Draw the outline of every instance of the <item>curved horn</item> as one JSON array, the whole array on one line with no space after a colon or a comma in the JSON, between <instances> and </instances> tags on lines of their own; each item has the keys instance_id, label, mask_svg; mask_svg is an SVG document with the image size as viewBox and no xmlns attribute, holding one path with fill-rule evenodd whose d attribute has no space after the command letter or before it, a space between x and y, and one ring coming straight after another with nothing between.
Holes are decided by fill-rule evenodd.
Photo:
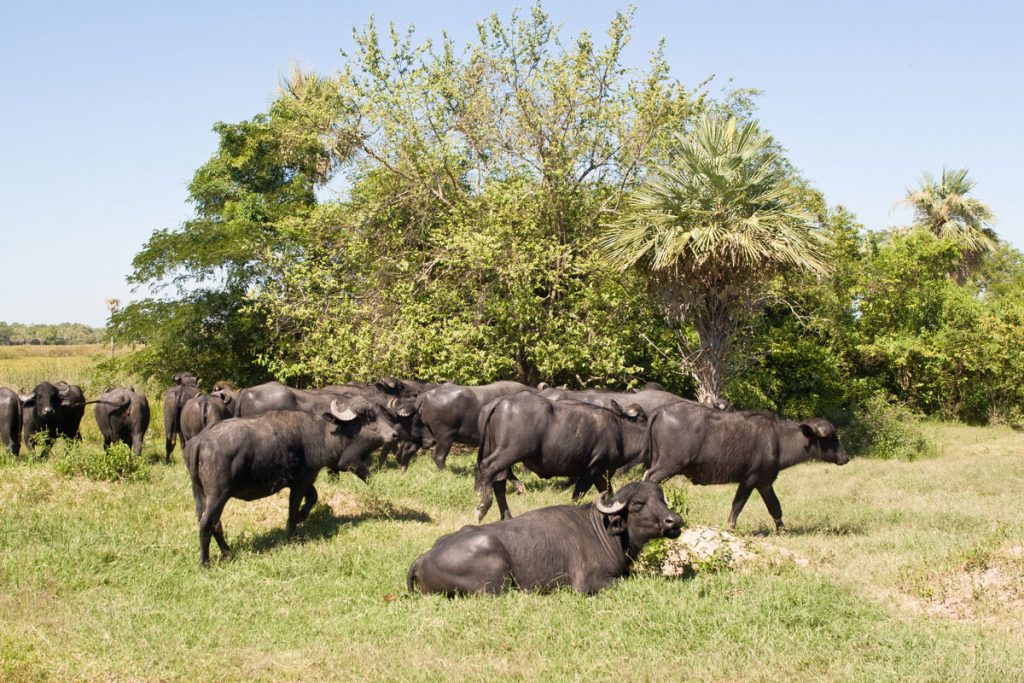
<instances>
[{"instance_id":1,"label":"curved horn","mask_svg":"<svg viewBox=\"0 0 1024 683\"><path fill-rule=\"evenodd\" d=\"M350 421L354 419L358 416L350 407L346 407L344 411L342 411L338 408L338 404L337 400L332 400L330 408L330 411L333 416L342 421Z\"/></svg>"},{"instance_id":2,"label":"curved horn","mask_svg":"<svg viewBox=\"0 0 1024 683\"><path fill-rule=\"evenodd\" d=\"M548 383L542 381L542 382L538 383L537 388L538 390L543 391L549 388L549 387Z\"/></svg>"},{"instance_id":3,"label":"curved horn","mask_svg":"<svg viewBox=\"0 0 1024 683\"><path fill-rule=\"evenodd\" d=\"M395 396L388 399L387 406L389 410L394 410L398 404L398 400Z\"/></svg>"},{"instance_id":4,"label":"curved horn","mask_svg":"<svg viewBox=\"0 0 1024 683\"><path fill-rule=\"evenodd\" d=\"M27 403L35 398L35 394L33 393L24 394L19 392L18 395L19 401L22 403Z\"/></svg>"},{"instance_id":5,"label":"curved horn","mask_svg":"<svg viewBox=\"0 0 1024 683\"><path fill-rule=\"evenodd\" d=\"M603 514L616 514L626 507L626 502L612 500L614 501L609 505L604 504L602 495L600 495L595 502L595 508Z\"/></svg>"},{"instance_id":6,"label":"curved horn","mask_svg":"<svg viewBox=\"0 0 1024 683\"><path fill-rule=\"evenodd\" d=\"M820 438L825 438L829 435L829 431L824 428L821 424L816 423L812 427L814 434Z\"/></svg>"}]
</instances>

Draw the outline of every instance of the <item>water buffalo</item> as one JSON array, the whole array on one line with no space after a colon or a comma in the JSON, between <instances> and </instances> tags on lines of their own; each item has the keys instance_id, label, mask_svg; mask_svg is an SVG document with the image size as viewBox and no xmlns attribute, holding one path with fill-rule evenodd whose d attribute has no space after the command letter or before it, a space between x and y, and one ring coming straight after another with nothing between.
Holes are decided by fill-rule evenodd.
<instances>
[{"instance_id":1,"label":"water buffalo","mask_svg":"<svg viewBox=\"0 0 1024 683\"><path fill-rule=\"evenodd\" d=\"M231 416L235 416L235 411L239 390L235 384L226 380L222 380L215 383L211 390L210 395L219 398L227 408Z\"/></svg>"},{"instance_id":2,"label":"water buffalo","mask_svg":"<svg viewBox=\"0 0 1024 683\"><path fill-rule=\"evenodd\" d=\"M335 385L312 390L294 389L278 382L274 381L241 390L236 400L235 415L241 417L253 417L275 410L296 410L315 415L325 412L333 399L345 395L359 395L373 403L386 414L397 430L398 440L411 443L417 446L433 443L433 438L420 419L413 400L386 394L373 385Z\"/></svg>"},{"instance_id":3,"label":"water buffalo","mask_svg":"<svg viewBox=\"0 0 1024 683\"><path fill-rule=\"evenodd\" d=\"M165 451L166 462L170 462L171 456L177 440L177 436L181 433L180 420L181 410L186 402L200 393L196 377L191 372L182 372L174 375L172 379L173 384L165 393L164 398L163 411L165 434Z\"/></svg>"},{"instance_id":4,"label":"water buffalo","mask_svg":"<svg viewBox=\"0 0 1024 683\"><path fill-rule=\"evenodd\" d=\"M183 407L180 416L180 425L183 449L189 441L209 426L233 416L233 412L231 406L230 395L226 395L230 403L225 402L224 390L209 394L201 394L188 400Z\"/></svg>"},{"instance_id":5,"label":"water buffalo","mask_svg":"<svg viewBox=\"0 0 1024 683\"><path fill-rule=\"evenodd\" d=\"M646 414L639 405L630 403L623 408L613 401L606 407L574 401L552 401L534 393L521 392L497 399L486 406L479 417L481 437L476 472L476 489L480 498L477 510L478 521L484 518L491 505L493 490L503 520L511 517L505 495L505 478L512 465L519 462L543 478L558 476L575 476L575 487L572 497L575 502L595 483L601 491L609 491L614 471L635 458L641 458L646 447Z\"/></svg>"},{"instance_id":6,"label":"water buffalo","mask_svg":"<svg viewBox=\"0 0 1024 683\"><path fill-rule=\"evenodd\" d=\"M133 454L137 457L141 455L144 436L150 423L150 409L147 398L130 387L108 388L95 402L95 418L104 443L104 449L113 443L120 442L131 446Z\"/></svg>"},{"instance_id":7,"label":"water buffalo","mask_svg":"<svg viewBox=\"0 0 1024 683\"><path fill-rule=\"evenodd\" d=\"M229 497L252 500L269 496L287 487L290 491L287 527L289 535L307 518L318 497L314 484L320 469L349 470L364 480L370 475L365 458L373 449L396 438L395 426L379 408L361 396L339 395L322 415L316 416L299 411L274 411L255 418L235 418L214 424L187 443L184 456L191 479L199 528L201 563L208 566L211 535L215 538L223 556L230 554L219 518Z\"/></svg>"},{"instance_id":8,"label":"water buffalo","mask_svg":"<svg viewBox=\"0 0 1024 683\"><path fill-rule=\"evenodd\" d=\"M30 449L39 441L44 449L48 448L53 439L59 437L80 439L80 424L85 408L85 398L81 387L61 381L56 383L43 382L38 385L29 394L20 394L19 398L22 408L23 441Z\"/></svg>"},{"instance_id":9,"label":"water buffalo","mask_svg":"<svg viewBox=\"0 0 1024 683\"><path fill-rule=\"evenodd\" d=\"M0 387L0 446L5 447L15 456L19 455L22 426L22 409L17 392L7 388Z\"/></svg>"},{"instance_id":10,"label":"water buffalo","mask_svg":"<svg viewBox=\"0 0 1024 683\"><path fill-rule=\"evenodd\" d=\"M834 426L826 420L818 418L799 423L767 413L748 411L727 412L700 405L674 404L653 413L648 430L648 447L649 467L643 478L659 483L681 473L697 485L735 483L739 485L733 501L728 523L732 529L751 492L757 488L779 531L784 529L781 506L772 486L781 470L810 459L816 459L840 465L847 463L849 458L840 442Z\"/></svg>"},{"instance_id":11,"label":"water buffalo","mask_svg":"<svg viewBox=\"0 0 1024 683\"><path fill-rule=\"evenodd\" d=\"M646 542L657 537L677 538L680 534L682 519L667 506L660 487L649 482L634 482L625 485L615 495L584 506L552 506L528 512L519 517L481 526L467 526L438 540L433 547L414 561L407 575L407 590L452 595L471 593L500 593L512 588L541 591L568 585L580 593L593 594L608 586L614 579L628 574L633 562Z\"/></svg>"},{"instance_id":12,"label":"water buffalo","mask_svg":"<svg viewBox=\"0 0 1024 683\"><path fill-rule=\"evenodd\" d=\"M497 398L524 391L535 392L535 390L521 383L512 381L501 381L479 386L468 386L446 383L420 394L416 400L416 406L422 420L435 439L434 461L439 469L444 469L449 451L455 442L475 446L480 442L479 419L481 408Z\"/></svg>"}]
</instances>

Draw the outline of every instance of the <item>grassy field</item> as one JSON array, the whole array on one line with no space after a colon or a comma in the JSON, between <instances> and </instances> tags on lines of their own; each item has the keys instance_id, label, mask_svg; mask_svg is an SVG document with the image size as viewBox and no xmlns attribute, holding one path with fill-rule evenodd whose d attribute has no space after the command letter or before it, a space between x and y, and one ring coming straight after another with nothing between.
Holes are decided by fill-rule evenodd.
<instances>
[{"instance_id":1,"label":"grassy field","mask_svg":"<svg viewBox=\"0 0 1024 683\"><path fill-rule=\"evenodd\" d=\"M939 455L914 463L855 460L843 468L817 463L786 470L776 486L791 532L783 537L770 534L771 520L755 495L741 517L739 534L772 560L683 580L644 575L622 580L594 598L563 592L449 600L405 595L405 575L411 561L443 534L473 521L472 457L455 455L448 472L437 472L428 458L419 457L404 476L391 466L378 471L367 486L348 474L320 480L321 501L295 539L285 538L286 494L255 502L229 501L222 521L236 557L204 571L198 565L197 530L187 475L177 452L171 466L156 462L161 436L152 431L145 455L151 462L141 480L106 482L59 475L50 461L3 458L0 479L0 680L704 680L1021 680L1024 676L1024 520L1019 507L1024 484L1024 435L1007 429L929 425ZM733 491L728 487L695 487L676 479L668 485L687 501L684 517L692 523L723 523ZM568 492L528 476L526 495L509 497L513 512L568 501ZM0 384L7 383L5 360L0 358ZM777 560L779 547L792 559Z\"/></svg>"}]
</instances>

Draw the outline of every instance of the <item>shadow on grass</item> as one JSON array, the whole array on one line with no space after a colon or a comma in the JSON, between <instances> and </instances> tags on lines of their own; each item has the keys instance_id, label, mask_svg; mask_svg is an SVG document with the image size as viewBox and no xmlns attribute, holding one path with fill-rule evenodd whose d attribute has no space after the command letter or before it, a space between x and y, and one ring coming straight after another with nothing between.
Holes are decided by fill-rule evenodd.
<instances>
[{"instance_id":1,"label":"shadow on grass","mask_svg":"<svg viewBox=\"0 0 1024 683\"><path fill-rule=\"evenodd\" d=\"M816 535L831 536L840 536L863 535L867 533L867 527L863 522L851 521L835 521L822 520L791 526L787 525L782 535L799 536L812 536ZM774 529L768 534L769 529L765 527L765 535L774 535ZM758 535L763 531L759 528Z\"/></svg>"},{"instance_id":2,"label":"shadow on grass","mask_svg":"<svg viewBox=\"0 0 1024 683\"><path fill-rule=\"evenodd\" d=\"M386 502L373 501L370 505L370 509L351 515L335 515L330 506L325 504L316 505L306 520L296 528L294 539L298 541L320 541L334 538L343 526L355 526L366 521L379 520L387 520L401 522L433 522L433 518L427 513ZM284 525L249 537L239 538L233 549L243 549L253 552L264 552L291 541Z\"/></svg>"}]
</instances>

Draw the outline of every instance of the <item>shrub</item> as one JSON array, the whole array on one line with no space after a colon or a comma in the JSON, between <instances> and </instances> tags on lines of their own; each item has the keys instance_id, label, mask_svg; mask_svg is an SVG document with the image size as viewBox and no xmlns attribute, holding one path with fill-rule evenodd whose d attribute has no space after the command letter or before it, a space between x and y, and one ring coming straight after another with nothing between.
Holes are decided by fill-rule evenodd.
<instances>
[{"instance_id":1,"label":"shrub","mask_svg":"<svg viewBox=\"0 0 1024 683\"><path fill-rule=\"evenodd\" d=\"M114 444L107 448L88 445L80 441L60 439L54 443L50 453L50 459L55 470L62 475L69 476L81 475L90 479L107 481L124 480L139 480L148 477L148 466L144 459L135 457L128 445L121 443Z\"/></svg>"},{"instance_id":2,"label":"shrub","mask_svg":"<svg viewBox=\"0 0 1024 683\"><path fill-rule=\"evenodd\" d=\"M849 424L840 431L843 445L852 456L863 456L884 459L902 459L910 461L934 455L934 445L925 437L921 427L921 416L895 400L882 390L872 394L857 407Z\"/></svg>"}]
</instances>

